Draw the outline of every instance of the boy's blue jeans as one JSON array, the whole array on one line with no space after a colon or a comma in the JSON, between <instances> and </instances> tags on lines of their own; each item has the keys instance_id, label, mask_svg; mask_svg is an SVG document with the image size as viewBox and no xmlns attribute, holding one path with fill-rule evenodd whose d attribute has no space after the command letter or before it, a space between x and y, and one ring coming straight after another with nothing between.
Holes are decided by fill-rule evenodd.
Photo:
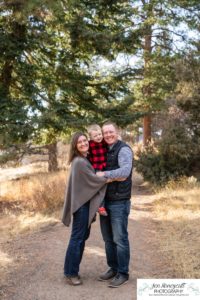
<instances>
[{"instance_id":1,"label":"boy's blue jeans","mask_svg":"<svg viewBox=\"0 0 200 300\"><path fill-rule=\"evenodd\" d=\"M84 251L85 245L85 241L89 238L90 232L90 226L88 229L89 207L89 201L80 208L73 214L73 219L72 230L70 239L68 247L66 253L64 265L64 275L67 276L78 276L80 263L81 263L82 257Z\"/></svg>"},{"instance_id":2,"label":"boy's blue jeans","mask_svg":"<svg viewBox=\"0 0 200 300\"><path fill-rule=\"evenodd\" d=\"M127 228L128 226L128 216L130 212L130 200L119 200L121 201L115 200L117 201L107 201L105 206L109 216L100 216L100 222L102 235L105 243L105 248L108 266L118 273L128 276L129 269L130 251Z\"/></svg>"}]
</instances>

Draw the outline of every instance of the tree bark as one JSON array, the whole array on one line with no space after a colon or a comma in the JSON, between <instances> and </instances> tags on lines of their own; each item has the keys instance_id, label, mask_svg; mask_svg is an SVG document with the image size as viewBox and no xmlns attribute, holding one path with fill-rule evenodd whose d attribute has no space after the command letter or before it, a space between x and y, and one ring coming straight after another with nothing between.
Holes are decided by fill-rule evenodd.
<instances>
[{"instance_id":1,"label":"tree bark","mask_svg":"<svg viewBox=\"0 0 200 300\"><path fill-rule=\"evenodd\" d=\"M49 145L48 146L48 152L49 156L48 165L48 171L51 172L57 171L58 169L57 152L57 143L55 143L57 142L53 143Z\"/></svg>"},{"instance_id":2,"label":"tree bark","mask_svg":"<svg viewBox=\"0 0 200 300\"><path fill-rule=\"evenodd\" d=\"M152 50L152 26L150 25L149 24L146 28L146 34L144 38L144 79L148 76L149 68L149 64L151 59L150 57ZM146 147L151 140L151 112L148 113L148 114L144 116L143 121L143 143ZM147 111L150 111L149 104L148 106L149 99L151 96L151 88L149 84L145 85L143 90L144 98L146 99L147 105L146 107Z\"/></svg>"},{"instance_id":3,"label":"tree bark","mask_svg":"<svg viewBox=\"0 0 200 300\"><path fill-rule=\"evenodd\" d=\"M10 23L10 27L12 31L9 36L11 43L16 44L17 50L12 53L10 53L5 55L5 59L0 76L0 80L1 94L2 97L6 98L9 96L10 92L10 88L13 78L13 65L17 58L18 57L23 53L25 47L26 39L26 26L23 24L21 24L14 20L13 19ZM16 42L20 41L20 46L19 48L19 43ZM6 51L6 49L3 50Z\"/></svg>"},{"instance_id":4,"label":"tree bark","mask_svg":"<svg viewBox=\"0 0 200 300\"><path fill-rule=\"evenodd\" d=\"M150 114L145 116L144 115L143 122L143 142L144 146L147 146L151 140L151 116Z\"/></svg>"}]
</instances>

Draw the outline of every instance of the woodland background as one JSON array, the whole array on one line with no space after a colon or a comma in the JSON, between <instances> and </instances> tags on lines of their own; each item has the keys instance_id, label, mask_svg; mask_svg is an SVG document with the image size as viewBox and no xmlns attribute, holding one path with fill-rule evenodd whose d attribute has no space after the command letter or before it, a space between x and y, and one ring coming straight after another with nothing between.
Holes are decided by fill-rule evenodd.
<instances>
[{"instance_id":1,"label":"woodland background","mask_svg":"<svg viewBox=\"0 0 200 300\"><path fill-rule=\"evenodd\" d=\"M0 209L2 220L2 235L4 239L10 238L42 222L62 206L66 178L68 145L72 132L79 130L85 130L90 123L102 124L109 119L115 122L120 126L122 138L132 146L135 154L135 178L141 174L145 184L155 193L160 195L154 206L164 234L161 243L171 259L175 262L180 277L199 277L200 273L198 248L200 244L199 234L200 189L199 185L200 171L200 66L199 56L200 46L199 40L200 26L199 17L200 5L198 0L138 0L134 1L106 0L56 0L1 0L0 5L0 178ZM179 225L169 227L164 221L178 218L182 220ZM3 269L7 258L3 256ZM180 256L180 248L185 250ZM38 217L37 213L43 214Z\"/></svg>"}]
</instances>

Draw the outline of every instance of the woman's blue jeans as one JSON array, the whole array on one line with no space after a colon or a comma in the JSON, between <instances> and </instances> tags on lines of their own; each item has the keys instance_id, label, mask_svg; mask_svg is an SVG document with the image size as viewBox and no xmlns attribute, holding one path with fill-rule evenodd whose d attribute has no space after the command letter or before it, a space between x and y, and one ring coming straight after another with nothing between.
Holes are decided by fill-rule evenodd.
<instances>
[{"instance_id":1,"label":"woman's blue jeans","mask_svg":"<svg viewBox=\"0 0 200 300\"><path fill-rule=\"evenodd\" d=\"M109 216L100 216L100 222L102 235L105 243L105 248L108 266L112 269L117 272L128 276L129 269L130 251L129 244L127 226L128 228L128 216L130 212L130 200L123 200L117 201L107 201L105 206Z\"/></svg>"},{"instance_id":2,"label":"woman's blue jeans","mask_svg":"<svg viewBox=\"0 0 200 300\"><path fill-rule=\"evenodd\" d=\"M68 247L66 253L64 265L64 275L67 276L78 276L80 263L81 263L82 257L84 250L85 246L85 242L88 238L90 234L90 226L88 229L89 207L89 202L85 204L76 211L73 215L72 231Z\"/></svg>"}]
</instances>

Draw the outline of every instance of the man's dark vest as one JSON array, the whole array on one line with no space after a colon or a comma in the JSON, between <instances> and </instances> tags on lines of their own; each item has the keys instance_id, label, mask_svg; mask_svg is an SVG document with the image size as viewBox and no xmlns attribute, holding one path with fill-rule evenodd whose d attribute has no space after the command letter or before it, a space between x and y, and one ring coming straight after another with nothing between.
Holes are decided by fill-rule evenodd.
<instances>
[{"instance_id":1,"label":"man's dark vest","mask_svg":"<svg viewBox=\"0 0 200 300\"><path fill-rule=\"evenodd\" d=\"M127 178L125 181L121 182L115 181L108 184L106 193L105 198L106 201L119 200L129 200L131 197L132 177L132 170L131 168L131 173ZM107 155L107 164L105 170L114 170L119 168L118 161L118 154L121 148L123 147L127 147L131 148L128 145L123 142L119 140L108 152Z\"/></svg>"}]
</instances>

